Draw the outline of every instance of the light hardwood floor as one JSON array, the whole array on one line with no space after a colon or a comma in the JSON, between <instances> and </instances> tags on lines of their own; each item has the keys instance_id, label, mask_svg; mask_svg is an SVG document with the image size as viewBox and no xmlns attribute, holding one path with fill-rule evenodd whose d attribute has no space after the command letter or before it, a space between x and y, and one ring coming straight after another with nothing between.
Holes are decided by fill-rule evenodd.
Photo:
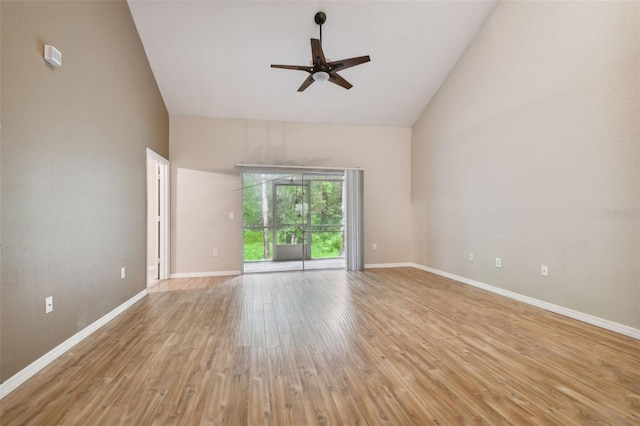
<instances>
[{"instance_id":1,"label":"light hardwood floor","mask_svg":"<svg viewBox=\"0 0 640 426\"><path fill-rule=\"evenodd\" d=\"M2 424L152 425L239 425L386 424L397 425L514 424L572 425L577 424L640 425L640 341L604 330L415 269L403 268L360 272L332 271L295 272L164 281L147 297L73 349L0 402Z\"/></svg>"}]
</instances>

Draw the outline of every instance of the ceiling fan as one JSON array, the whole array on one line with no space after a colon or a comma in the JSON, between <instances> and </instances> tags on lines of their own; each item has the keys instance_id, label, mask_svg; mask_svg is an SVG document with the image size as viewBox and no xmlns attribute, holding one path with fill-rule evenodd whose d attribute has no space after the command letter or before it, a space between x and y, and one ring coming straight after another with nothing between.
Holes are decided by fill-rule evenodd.
<instances>
[{"instance_id":1,"label":"ceiling fan","mask_svg":"<svg viewBox=\"0 0 640 426\"><path fill-rule=\"evenodd\" d=\"M313 83L316 81L321 82L329 81L346 89L354 87L336 72L371 61L369 55L336 61L327 62L322 47L322 26L326 21L326 14L322 12L317 12L314 18L315 22L320 26L320 39L311 38L312 65L307 66L291 65L278 65L272 64L271 67L285 69L304 71L310 74L297 91L302 92Z\"/></svg>"}]
</instances>

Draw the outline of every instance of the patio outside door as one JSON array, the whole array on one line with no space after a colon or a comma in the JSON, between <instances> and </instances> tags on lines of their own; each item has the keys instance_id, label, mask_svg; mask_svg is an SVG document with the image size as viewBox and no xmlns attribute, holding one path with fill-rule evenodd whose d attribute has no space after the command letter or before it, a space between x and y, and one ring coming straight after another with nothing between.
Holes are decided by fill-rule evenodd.
<instances>
[{"instance_id":1,"label":"patio outside door","mask_svg":"<svg viewBox=\"0 0 640 426\"><path fill-rule=\"evenodd\" d=\"M344 173L339 172L289 173L254 173L244 172L243 177L243 273L261 272L345 268L345 196Z\"/></svg>"},{"instance_id":2,"label":"patio outside door","mask_svg":"<svg viewBox=\"0 0 640 426\"><path fill-rule=\"evenodd\" d=\"M310 192L309 183L302 180L281 181L273 184L273 198L274 224L272 241L274 241L273 256L273 261L302 261L311 259L310 208L309 210Z\"/></svg>"}]
</instances>

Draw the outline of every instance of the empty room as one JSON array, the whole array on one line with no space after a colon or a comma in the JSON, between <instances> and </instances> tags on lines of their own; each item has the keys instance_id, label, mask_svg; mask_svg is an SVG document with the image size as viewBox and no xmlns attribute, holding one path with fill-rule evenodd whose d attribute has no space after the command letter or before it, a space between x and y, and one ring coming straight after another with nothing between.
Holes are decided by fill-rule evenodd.
<instances>
[{"instance_id":1,"label":"empty room","mask_svg":"<svg viewBox=\"0 0 640 426\"><path fill-rule=\"evenodd\" d=\"M0 423L4 425L444 425L640 425L640 1L377 1L1 0L0 9Z\"/></svg>"}]
</instances>

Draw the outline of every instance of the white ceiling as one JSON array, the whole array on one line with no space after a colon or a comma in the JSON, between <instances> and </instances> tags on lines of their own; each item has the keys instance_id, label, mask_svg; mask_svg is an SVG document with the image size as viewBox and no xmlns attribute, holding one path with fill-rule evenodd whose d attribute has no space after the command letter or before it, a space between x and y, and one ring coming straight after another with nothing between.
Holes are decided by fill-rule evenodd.
<instances>
[{"instance_id":1,"label":"white ceiling","mask_svg":"<svg viewBox=\"0 0 640 426\"><path fill-rule=\"evenodd\" d=\"M495 5L496 1L177 1L128 0L129 6L160 90L170 115L182 115L301 122L395 126L412 126L425 108ZM322 10L327 14L327 21L323 27L323 49L329 61L370 54L371 62L339 72L354 86L350 91L330 83L315 83L300 94L297 90L308 75L304 72L269 68L271 64L308 65L311 59L310 38L318 38L318 27L314 21L315 12Z\"/></svg>"}]
</instances>

